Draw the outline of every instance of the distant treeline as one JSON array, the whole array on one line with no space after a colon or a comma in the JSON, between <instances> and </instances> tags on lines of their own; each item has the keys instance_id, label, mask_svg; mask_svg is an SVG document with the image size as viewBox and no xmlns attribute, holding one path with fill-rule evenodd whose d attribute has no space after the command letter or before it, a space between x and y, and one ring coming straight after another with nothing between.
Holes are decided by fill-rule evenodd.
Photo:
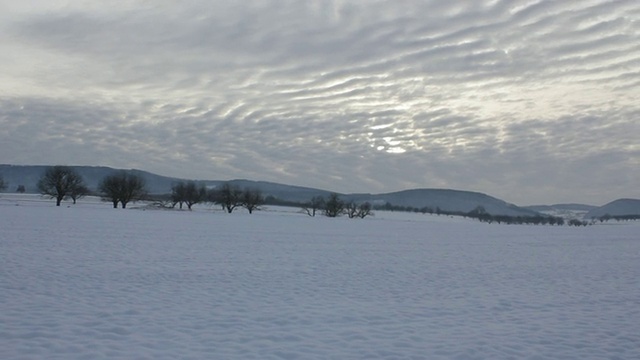
<instances>
[{"instance_id":1,"label":"distant treeline","mask_svg":"<svg viewBox=\"0 0 640 360\"><path fill-rule=\"evenodd\" d=\"M417 208L408 206L395 206L387 202L383 205L373 206L376 210L399 211L414 212L426 214L430 214L454 216L460 216L466 218L476 219L482 222L504 224L522 224L545 225L565 225L565 220L560 217L549 216L541 215L527 216L493 215L487 212L484 207L479 206L469 212L457 211L450 211L444 210L438 207L434 208L428 207ZM572 223L568 223L568 225L587 225L580 222L580 224Z\"/></svg>"},{"instance_id":2,"label":"distant treeline","mask_svg":"<svg viewBox=\"0 0 640 360\"><path fill-rule=\"evenodd\" d=\"M605 215L598 217L592 218L601 222L605 222L611 220L621 221L625 221L640 220L640 214L630 215L615 215L605 214Z\"/></svg>"},{"instance_id":3,"label":"distant treeline","mask_svg":"<svg viewBox=\"0 0 640 360\"><path fill-rule=\"evenodd\" d=\"M591 219L590 221L575 219L566 220L561 217L546 215L536 215L528 216L518 215L514 216L506 215L495 215L488 213L481 205L468 212L460 211L450 211L442 209L438 207L433 208L427 206L423 207L399 206L387 202L384 204L372 205L371 209L375 210L388 211L410 212L426 214L452 216L459 216L465 218L477 219L479 221L489 223L523 225L521 224L540 225L553 225L584 226L593 225L596 221L604 222L612 220L621 221L625 221L640 220L640 215L623 215L615 216L607 214L600 217ZM272 196L265 197L265 204L279 206L300 207L304 209L307 213L315 207L317 210L322 211L324 207L323 199L316 197L311 201L303 203L294 201L285 201Z\"/></svg>"},{"instance_id":4,"label":"distant treeline","mask_svg":"<svg viewBox=\"0 0 640 360\"><path fill-rule=\"evenodd\" d=\"M244 207L251 213L255 210L260 210L262 205L270 205L299 207L310 216L314 216L318 213L328 217L337 217L345 215L351 218L363 218L373 215L373 210L395 211L454 216L476 219L482 222L504 224L558 225L581 226L592 225L598 221L603 222L612 220L621 221L640 220L640 214L624 215L613 215L607 214L594 218L589 222L583 220L573 219L566 221L561 217L540 214L528 216L522 215L515 216L490 214L482 205L470 211L450 211L439 208L400 206L389 203L373 205L368 202L344 201L337 193L332 193L326 198L316 195L306 202L300 202L284 200L269 195L264 197L259 189L242 189L227 182L222 184L219 188L209 189L192 181L174 183L171 194L150 196L146 190L146 184L140 176L127 171L122 171L105 177L100 183L97 194L105 201L110 201L115 209L119 203L123 209L130 201L144 200L149 201L155 206L165 208L186 207L190 210L194 204L207 203L219 205L229 213L240 207ZM61 201L71 199L75 204L78 199L91 194L80 175L71 168L64 166L55 166L48 168L37 184L40 194L56 199L56 205L60 206ZM8 187L0 175L0 192Z\"/></svg>"}]
</instances>

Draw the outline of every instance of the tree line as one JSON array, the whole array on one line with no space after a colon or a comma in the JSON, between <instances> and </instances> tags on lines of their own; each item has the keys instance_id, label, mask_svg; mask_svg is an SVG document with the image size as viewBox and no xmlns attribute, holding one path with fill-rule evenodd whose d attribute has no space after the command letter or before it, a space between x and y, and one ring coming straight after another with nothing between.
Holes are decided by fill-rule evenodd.
<instances>
[{"instance_id":1,"label":"tree line","mask_svg":"<svg viewBox=\"0 0 640 360\"><path fill-rule=\"evenodd\" d=\"M558 217L547 215L534 215L530 216L518 215L514 216L508 215L493 215L487 212L483 206L478 206L472 210L467 212L463 211L450 211L442 209L438 207L433 208L425 206L420 208L408 206L397 206L387 203L375 206L374 210L414 212L425 214L453 216L457 216L475 219L482 222L504 224L511 224L556 225L566 225L579 226L572 220L566 222L562 217ZM579 225L583 225L581 221Z\"/></svg>"},{"instance_id":2,"label":"tree line","mask_svg":"<svg viewBox=\"0 0 640 360\"><path fill-rule=\"evenodd\" d=\"M367 216L373 215L372 206L369 202L359 203L352 201L347 202L341 199L337 193L331 193L326 200L321 196L315 196L309 201L300 205L303 211L310 216L316 216L317 213L321 213L325 216L335 218L346 214L349 218L364 218Z\"/></svg>"},{"instance_id":3,"label":"tree line","mask_svg":"<svg viewBox=\"0 0 640 360\"><path fill-rule=\"evenodd\" d=\"M597 220L601 222L607 222L611 220L619 221L623 221L640 220L640 214L622 215L614 215L606 214L592 219Z\"/></svg>"},{"instance_id":4,"label":"tree line","mask_svg":"<svg viewBox=\"0 0 640 360\"><path fill-rule=\"evenodd\" d=\"M150 200L156 206L165 208L186 207L190 211L195 204L207 203L221 206L226 212L231 213L238 208L246 208L250 214L267 204L300 207L302 211L312 217L318 214L333 218L345 215L351 218L363 218L373 215L373 210L417 212L441 215L459 216L476 219L482 222L504 224L562 225L577 226L593 225L597 221L603 222L611 220L624 221L640 219L640 215L628 215L614 216L607 214L589 221L573 219L567 221L560 217L544 215L521 216L491 215L481 205L468 212L443 210L438 207L434 208L426 207L418 208L406 206L395 206L389 203L373 206L368 202L357 203L353 201L343 201L337 193L330 194L326 199L321 196L315 196L303 203L280 200L271 196L265 198L259 189L241 188L228 182L222 184L219 188L209 189L192 181L183 181L175 183L171 189L171 193L166 195L156 195L153 199L149 196L144 178L131 171L121 171L104 177L100 182L95 193L89 190L82 177L71 167L58 165L47 168L37 184L37 188L42 195L56 200L56 206L60 206L62 201L71 199L75 205L77 200L89 195L99 195L103 201L111 202L114 208L126 208L128 203L143 200ZM4 191L8 185L0 174L0 191Z\"/></svg>"},{"instance_id":5,"label":"tree line","mask_svg":"<svg viewBox=\"0 0 640 360\"><path fill-rule=\"evenodd\" d=\"M171 193L167 195L156 195L153 199L149 196L144 178L130 171L121 171L105 177L101 180L97 188L97 193L92 193L86 185L83 179L72 167L58 165L48 168L37 183L37 188L42 195L56 200L56 206L60 206L62 201L70 199L75 203L79 199L88 195L99 195L103 201L111 202L114 208L126 208L129 203L141 200L151 201L155 206L163 208L186 208L190 211L194 205L201 203L208 203L221 206L228 214L239 208L244 208L251 214L267 202L260 189L242 188L227 182L222 184L219 188L209 189L192 181L183 181L175 183L171 189ZM341 199L338 194L331 193L326 200L320 196L313 197L308 203L292 203L287 205L301 206L310 217L320 213L328 217L337 217L345 215L351 218L363 218L373 214L371 204L367 202L363 203L346 202ZM270 197L269 200L277 202L276 198ZM1 181L0 186L7 187Z\"/></svg>"},{"instance_id":6,"label":"tree line","mask_svg":"<svg viewBox=\"0 0 640 360\"><path fill-rule=\"evenodd\" d=\"M71 199L75 205L77 200L91 194L92 193L86 185L83 178L73 168L59 165L47 168L37 184L38 191L44 196L55 199L56 206L60 206L63 200ZM109 175L102 179L98 186L98 192L104 201L108 201L112 203L114 208L117 208L119 203L124 209L129 202L143 199L146 195L145 182L141 177L130 172L122 171L115 174Z\"/></svg>"},{"instance_id":7,"label":"tree line","mask_svg":"<svg viewBox=\"0 0 640 360\"><path fill-rule=\"evenodd\" d=\"M259 189L247 188L241 188L235 185L228 183L223 183L220 188L208 189L203 185L198 185L193 181L182 182L175 183L172 187L171 194L163 198L159 198L155 200L156 206L167 208L174 208L177 206L182 210L184 205L191 211L193 205L200 203L208 203L221 206L227 213L231 213L238 208L246 208L250 214L259 209L265 203L265 199Z\"/></svg>"},{"instance_id":8,"label":"tree line","mask_svg":"<svg viewBox=\"0 0 640 360\"><path fill-rule=\"evenodd\" d=\"M211 203L219 205L229 213L240 207L244 207L251 213L264 204L264 198L259 189L242 189L226 182L218 189L207 190L203 185L198 186L194 181L180 182L173 185L171 194L165 198L159 196L153 199L149 196L144 178L130 171L121 171L104 177L99 183L95 194L90 191L82 178L73 168L59 165L47 168L37 184L38 191L44 196L55 199L56 206L60 206L62 201L70 199L75 203L79 199L88 195L99 195L103 201L111 202L114 208L126 208L128 203L143 200L151 200L158 206L174 208L178 205L181 210L185 205L190 211L193 205L200 203ZM0 189L7 188L3 180L0 184Z\"/></svg>"}]
</instances>

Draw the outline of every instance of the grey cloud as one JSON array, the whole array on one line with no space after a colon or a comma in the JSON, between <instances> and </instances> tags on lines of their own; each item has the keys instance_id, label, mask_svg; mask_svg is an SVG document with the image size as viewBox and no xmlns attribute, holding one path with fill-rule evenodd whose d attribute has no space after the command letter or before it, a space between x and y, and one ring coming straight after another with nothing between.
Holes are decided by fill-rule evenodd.
<instances>
[{"instance_id":1,"label":"grey cloud","mask_svg":"<svg viewBox=\"0 0 640 360\"><path fill-rule=\"evenodd\" d=\"M377 1L365 4L333 1L191 2L178 7L171 2L127 3L120 9L101 8L64 10L22 16L4 25L13 47L38 54L38 69L26 69L13 62L0 74L12 84L28 83L21 89L0 85L0 122L8 131L0 139L5 162L32 163L66 162L143 168L169 175L197 178L253 178L326 188L337 191L390 191L410 187L451 187L481 191L519 203L538 201L544 193L548 200L604 202L616 196L639 196L631 179L638 176L638 94L634 90L640 82L640 34L637 30L640 5L634 0L576 2L507 0L488 2L408 1ZM589 199L581 200L577 185L589 193Z\"/></svg>"}]
</instances>

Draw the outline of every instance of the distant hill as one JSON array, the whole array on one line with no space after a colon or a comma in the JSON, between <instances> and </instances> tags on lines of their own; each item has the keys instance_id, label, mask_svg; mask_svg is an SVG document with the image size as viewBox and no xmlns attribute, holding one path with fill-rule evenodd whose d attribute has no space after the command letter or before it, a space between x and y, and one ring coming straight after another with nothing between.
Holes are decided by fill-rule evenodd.
<instances>
[{"instance_id":1,"label":"distant hill","mask_svg":"<svg viewBox=\"0 0 640 360\"><path fill-rule=\"evenodd\" d=\"M26 187L26 193L37 193L37 182L49 166L32 166L10 165L0 165L0 174L8 184L7 192L14 192L20 184ZM121 171L121 169L116 169L108 167L76 166L70 166L74 169L82 176L86 184L91 191L96 191L99 183L105 177ZM180 179L161 176L145 171L132 169L127 171L131 171L145 179L149 192L156 194L170 192L172 184Z\"/></svg>"},{"instance_id":2,"label":"distant hill","mask_svg":"<svg viewBox=\"0 0 640 360\"><path fill-rule=\"evenodd\" d=\"M454 212L469 212L481 206L490 214L495 215L524 216L531 216L540 215L536 211L525 209L488 195L482 193L466 191L446 189L414 189L396 192L380 194L350 194L345 196L346 199L358 202L367 201L375 205L383 204L387 202L394 205L418 208L428 207L434 210L438 208L442 210Z\"/></svg>"},{"instance_id":3,"label":"distant hill","mask_svg":"<svg viewBox=\"0 0 640 360\"><path fill-rule=\"evenodd\" d=\"M468 212L482 206L491 215L532 216L540 214L534 210L522 208L482 193L447 189L414 189L382 194L340 194L345 201L363 202L367 201L375 205L382 205L389 203L395 206L411 207L419 209L428 207L434 210L438 208L444 211L457 212ZM271 196L281 200L292 202L305 202L316 196L322 196L326 198L331 192L325 190L260 181L242 180L230 180L231 183L242 188L253 188L261 190L264 196ZM0 165L0 174L8 184L7 192L14 192L19 185L25 185L27 193L37 193L37 182L48 166L34 166ZM171 192L171 186L182 179L167 177L140 170L130 170L144 178L147 184L148 191L152 194L166 194ZM84 179L90 190L96 191L99 183L104 177L122 170L105 167L79 166L72 166ZM220 180L196 180L196 183L214 188L225 182Z\"/></svg>"},{"instance_id":4,"label":"distant hill","mask_svg":"<svg viewBox=\"0 0 640 360\"><path fill-rule=\"evenodd\" d=\"M600 207L593 209L586 213L585 218L597 218L606 215L616 216L633 215L640 215L640 199L618 199Z\"/></svg>"}]
</instances>

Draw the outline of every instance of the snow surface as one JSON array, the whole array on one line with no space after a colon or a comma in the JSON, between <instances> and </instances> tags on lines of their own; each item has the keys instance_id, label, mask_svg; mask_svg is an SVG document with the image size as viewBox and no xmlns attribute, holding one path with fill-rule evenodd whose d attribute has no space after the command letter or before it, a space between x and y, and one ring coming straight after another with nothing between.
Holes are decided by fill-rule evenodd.
<instances>
[{"instance_id":1,"label":"snow surface","mask_svg":"<svg viewBox=\"0 0 640 360\"><path fill-rule=\"evenodd\" d=\"M640 359L640 223L570 227L490 225L465 219L414 214L377 212L375 217L361 220L313 218L297 213L295 209L272 208L262 212L225 214L203 206L192 212L109 208L108 204L82 200L78 205L57 207L34 198L13 199L3 194L0 198L0 359Z\"/></svg>"}]
</instances>

